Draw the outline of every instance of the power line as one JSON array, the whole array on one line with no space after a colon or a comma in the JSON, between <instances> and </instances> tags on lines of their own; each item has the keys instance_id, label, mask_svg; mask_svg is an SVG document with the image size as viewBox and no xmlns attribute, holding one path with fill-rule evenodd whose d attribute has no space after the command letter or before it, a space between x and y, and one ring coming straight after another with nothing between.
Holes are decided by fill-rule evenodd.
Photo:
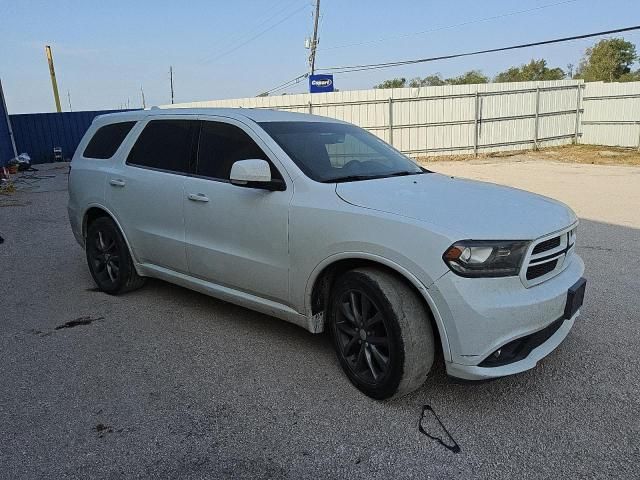
<instances>
[{"instance_id":1,"label":"power line","mask_svg":"<svg viewBox=\"0 0 640 480\"><path fill-rule=\"evenodd\" d=\"M224 45L218 50L204 56L197 62L204 62L219 54L221 50L233 48L235 43L244 39L249 35L255 32L260 27L266 24L270 21L284 12L295 3L298 3L298 0L294 0L288 2L280 0L270 7L269 11L264 13L274 12L253 27L247 31L241 32L236 32L236 34L226 38L226 45Z\"/></svg>"},{"instance_id":2,"label":"power line","mask_svg":"<svg viewBox=\"0 0 640 480\"><path fill-rule=\"evenodd\" d=\"M323 51L380 43L390 40L427 34L449 29L470 25L476 23L480 23L494 20L548 8L575 2L580 0L566 0L556 3L543 5L528 9L510 12L503 14L471 20L456 24L448 25L422 31L389 36L367 41L333 46L334 47L319 48L318 50Z\"/></svg>"},{"instance_id":3,"label":"power line","mask_svg":"<svg viewBox=\"0 0 640 480\"><path fill-rule=\"evenodd\" d=\"M529 43L497 48L433 57L426 58L373 64L368 64L322 68L316 70L337 73L346 73L369 70L389 68L399 66L429 62L440 60L450 59L482 54L505 51L558 43L588 38L630 31L640 30L640 26L633 26L612 30L592 33L543 41Z\"/></svg>"},{"instance_id":4,"label":"power line","mask_svg":"<svg viewBox=\"0 0 640 480\"><path fill-rule=\"evenodd\" d=\"M304 9L308 7L306 4L296 9L288 15L279 20L279 21L247 39L247 40L228 50L210 59L204 62L214 61L219 59L235 51L256 39L278 26Z\"/></svg>"},{"instance_id":5,"label":"power line","mask_svg":"<svg viewBox=\"0 0 640 480\"><path fill-rule=\"evenodd\" d=\"M309 73L305 73L300 75L271 89L263 92L258 95L260 96L265 96L283 89L298 83L303 79L308 77Z\"/></svg>"}]
</instances>

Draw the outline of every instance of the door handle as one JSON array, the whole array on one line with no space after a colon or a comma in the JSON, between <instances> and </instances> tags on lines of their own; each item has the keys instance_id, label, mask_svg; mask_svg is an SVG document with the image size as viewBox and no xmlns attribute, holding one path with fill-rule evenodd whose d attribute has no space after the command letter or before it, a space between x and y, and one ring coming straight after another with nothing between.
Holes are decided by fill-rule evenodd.
<instances>
[{"instance_id":1,"label":"door handle","mask_svg":"<svg viewBox=\"0 0 640 480\"><path fill-rule=\"evenodd\" d=\"M188 199L192 201L203 202L209 202L209 198L205 195L201 193L196 193L198 194L188 194Z\"/></svg>"},{"instance_id":2,"label":"door handle","mask_svg":"<svg viewBox=\"0 0 640 480\"><path fill-rule=\"evenodd\" d=\"M109 183L110 183L110 185L117 187L124 187L125 185L125 181L121 179L111 179Z\"/></svg>"}]
</instances>

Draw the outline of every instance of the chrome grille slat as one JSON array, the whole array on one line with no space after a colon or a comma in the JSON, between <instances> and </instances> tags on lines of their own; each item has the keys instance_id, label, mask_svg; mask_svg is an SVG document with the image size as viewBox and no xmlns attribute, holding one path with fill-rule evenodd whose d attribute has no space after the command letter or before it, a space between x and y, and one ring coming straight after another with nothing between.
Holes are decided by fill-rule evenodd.
<instances>
[{"instance_id":1,"label":"chrome grille slat","mask_svg":"<svg viewBox=\"0 0 640 480\"><path fill-rule=\"evenodd\" d=\"M528 287L541 283L550 278L558 274L563 270L567 263L567 259L574 251L576 235L575 235L576 225L561 231L547 237L543 237L533 243L523 265L521 272L521 278L524 284Z\"/></svg>"}]
</instances>

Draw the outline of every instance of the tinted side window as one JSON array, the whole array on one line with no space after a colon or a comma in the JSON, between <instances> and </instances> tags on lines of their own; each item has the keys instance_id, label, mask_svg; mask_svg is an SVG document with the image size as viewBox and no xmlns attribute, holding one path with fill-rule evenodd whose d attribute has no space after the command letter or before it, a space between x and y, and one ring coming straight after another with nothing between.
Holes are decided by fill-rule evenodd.
<instances>
[{"instance_id":1,"label":"tinted side window","mask_svg":"<svg viewBox=\"0 0 640 480\"><path fill-rule=\"evenodd\" d=\"M224 180L229 180L232 164L236 161L250 159L263 159L269 161L268 156L263 151L251 138L248 134L238 127L226 123L205 121L202 124L198 154L197 174L206 177ZM271 174L274 179L282 179L276 168L269 162L271 167Z\"/></svg>"},{"instance_id":2,"label":"tinted side window","mask_svg":"<svg viewBox=\"0 0 640 480\"><path fill-rule=\"evenodd\" d=\"M127 159L127 164L168 171L183 173L189 173L193 149L193 141L197 132L198 122L190 120L152 120L144 128L130 152Z\"/></svg>"},{"instance_id":3,"label":"tinted side window","mask_svg":"<svg viewBox=\"0 0 640 480\"><path fill-rule=\"evenodd\" d=\"M83 155L85 158L104 159L108 159L112 157L127 135L135 124L135 120L130 122L122 122L110 124L99 128L94 134L84 151Z\"/></svg>"}]
</instances>

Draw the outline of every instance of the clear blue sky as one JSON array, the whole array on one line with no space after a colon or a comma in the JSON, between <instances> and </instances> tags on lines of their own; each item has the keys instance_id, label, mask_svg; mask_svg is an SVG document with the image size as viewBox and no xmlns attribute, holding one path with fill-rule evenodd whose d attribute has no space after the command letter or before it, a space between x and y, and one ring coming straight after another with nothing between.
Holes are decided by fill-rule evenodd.
<instances>
[{"instance_id":1,"label":"clear blue sky","mask_svg":"<svg viewBox=\"0 0 640 480\"><path fill-rule=\"evenodd\" d=\"M307 70L304 38L312 32L312 0L216 0L166 1L76 0L37 1L29 0L0 0L0 72L10 113L53 111L54 107L43 45L52 45L63 109L68 110L67 91L71 93L73 110L116 108L129 100L131 107L140 106L140 88L143 84L148 105L170 102L168 73L169 65L174 67L176 102L253 96ZM561 2L556 0L501 1L497 0L417 1L396 0L392 1L323 0L318 67L410 59L612 29L640 23L640 3L636 0L581 0L498 19L483 21L474 20ZM523 63L534 57L547 59L551 65L565 68L568 63L577 64L585 48L595 42L591 40L391 69L336 76L335 85L342 90L365 89L386 78L424 76L436 72L448 77L475 68L492 75L512 65ZM466 22L470 24L418 35L399 36ZM625 38L639 45L640 34L624 34ZM305 91L305 83L286 90L290 93ZM361 44L384 37L395 37L382 42Z\"/></svg>"}]
</instances>

